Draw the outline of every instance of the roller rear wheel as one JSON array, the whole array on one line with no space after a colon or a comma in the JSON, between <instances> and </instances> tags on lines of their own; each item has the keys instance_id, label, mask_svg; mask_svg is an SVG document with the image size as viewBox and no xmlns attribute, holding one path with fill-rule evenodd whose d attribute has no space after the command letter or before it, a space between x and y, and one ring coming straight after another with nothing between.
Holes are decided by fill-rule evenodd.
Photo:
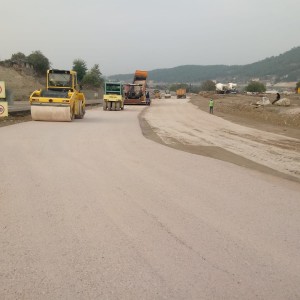
<instances>
[{"instance_id":1,"label":"roller rear wheel","mask_svg":"<svg viewBox=\"0 0 300 300\"><path fill-rule=\"evenodd\" d=\"M107 110L108 106L106 101L103 101L103 110Z\"/></svg>"}]
</instances>

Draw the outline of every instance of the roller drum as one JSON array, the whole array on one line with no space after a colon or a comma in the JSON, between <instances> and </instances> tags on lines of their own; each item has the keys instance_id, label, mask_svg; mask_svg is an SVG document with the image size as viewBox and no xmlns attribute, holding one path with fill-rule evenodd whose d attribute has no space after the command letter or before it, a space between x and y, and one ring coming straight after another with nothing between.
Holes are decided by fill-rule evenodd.
<instances>
[{"instance_id":1,"label":"roller drum","mask_svg":"<svg viewBox=\"0 0 300 300\"><path fill-rule=\"evenodd\" d=\"M73 119L71 111L70 106L46 106L42 105L36 106L38 105L32 105L31 108L31 115L33 120L38 121L62 121L69 122Z\"/></svg>"}]
</instances>

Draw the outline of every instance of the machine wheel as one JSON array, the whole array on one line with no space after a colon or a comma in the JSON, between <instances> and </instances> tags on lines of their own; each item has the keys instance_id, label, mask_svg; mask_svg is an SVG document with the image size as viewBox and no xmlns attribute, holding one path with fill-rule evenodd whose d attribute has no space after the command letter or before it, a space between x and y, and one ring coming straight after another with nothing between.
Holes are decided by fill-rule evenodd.
<instances>
[{"instance_id":1,"label":"machine wheel","mask_svg":"<svg viewBox=\"0 0 300 300\"><path fill-rule=\"evenodd\" d=\"M108 106L106 101L103 101L103 110L107 110L107 108Z\"/></svg>"},{"instance_id":2,"label":"machine wheel","mask_svg":"<svg viewBox=\"0 0 300 300\"><path fill-rule=\"evenodd\" d=\"M118 112L121 108L121 104L122 103L118 102L116 104L116 109Z\"/></svg>"},{"instance_id":3,"label":"machine wheel","mask_svg":"<svg viewBox=\"0 0 300 300\"><path fill-rule=\"evenodd\" d=\"M74 111L71 106L70 111L70 119L71 121L74 120L75 116Z\"/></svg>"},{"instance_id":4,"label":"machine wheel","mask_svg":"<svg viewBox=\"0 0 300 300\"><path fill-rule=\"evenodd\" d=\"M116 109L116 102L112 102L112 110L115 111Z\"/></svg>"},{"instance_id":5,"label":"machine wheel","mask_svg":"<svg viewBox=\"0 0 300 300\"><path fill-rule=\"evenodd\" d=\"M107 104L107 109L110 111L112 108L112 102L108 101Z\"/></svg>"},{"instance_id":6,"label":"machine wheel","mask_svg":"<svg viewBox=\"0 0 300 300\"><path fill-rule=\"evenodd\" d=\"M79 115L76 115L76 119L83 119L85 112L82 105L82 102L80 102L79 105Z\"/></svg>"}]
</instances>

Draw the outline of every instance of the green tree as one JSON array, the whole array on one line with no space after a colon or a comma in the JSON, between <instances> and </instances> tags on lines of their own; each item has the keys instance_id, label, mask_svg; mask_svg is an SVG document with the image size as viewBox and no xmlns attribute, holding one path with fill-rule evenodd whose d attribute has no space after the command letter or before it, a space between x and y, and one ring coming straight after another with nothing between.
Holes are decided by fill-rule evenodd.
<instances>
[{"instance_id":1,"label":"green tree","mask_svg":"<svg viewBox=\"0 0 300 300\"><path fill-rule=\"evenodd\" d=\"M13 61L15 61L19 63L22 62L26 61L27 59L25 54L21 52L16 52L18 53L12 54L11 59Z\"/></svg>"},{"instance_id":2,"label":"green tree","mask_svg":"<svg viewBox=\"0 0 300 300\"><path fill-rule=\"evenodd\" d=\"M266 88L264 84L260 82L254 81L252 81L246 86L245 91L250 92L259 92L259 93L267 91L266 90Z\"/></svg>"},{"instance_id":3,"label":"green tree","mask_svg":"<svg viewBox=\"0 0 300 300\"><path fill-rule=\"evenodd\" d=\"M76 59L73 61L73 65L72 70L76 71L77 73L77 78L80 83L86 74L88 69L84 60L80 59Z\"/></svg>"},{"instance_id":4,"label":"green tree","mask_svg":"<svg viewBox=\"0 0 300 300\"><path fill-rule=\"evenodd\" d=\"M300 88L300 80L298 83L297 81L296 88L296 89Z\"/></svg>"},{"instance_id":5,"label":"green tree","mask_svg":"<svg viewBox=\"0 0 300 300\"><path fill-rule=\"evenodd\" d=\"M101 87L103 83L102 73L101 72L98 64L95 64L90 71L87 72L82 81L83 84L92 87Z\"/></svg>"},{"instance_id":6,"label":"green tree","mask_svg":"<svg viewBox=\"0 0 300 300\"><path fill-rule=\"evenodd\" d=\"M169 89L171 91L175 91L179 89L184 89L188 90L189 86L190 85L182 83L178 83L176 84L172 84Z\"/></svg>"},{"instance_id":7,"label":"green tree","mask_svg":"<svg viewBox=\"0 0 300 300\"><path fill-rule=\"evenodd\" d=\"M205 81L201 84L200 89L202 91L215 91L216 89L216 84L211 80L207 80Z\"/></svg>"},{"instance_id":8,"label":"green tree","mask_svg":"<svg viewBox=\"0 0 300 300\"><path fill-rule=\"evenodd\" d=\"M50 67L50 63L47 57L44 56L41 51L34 51L27 57L27 61L32 64L34 69L37 73L41 75L45 75L47 71Z\"/></svg>"}]
</instances>

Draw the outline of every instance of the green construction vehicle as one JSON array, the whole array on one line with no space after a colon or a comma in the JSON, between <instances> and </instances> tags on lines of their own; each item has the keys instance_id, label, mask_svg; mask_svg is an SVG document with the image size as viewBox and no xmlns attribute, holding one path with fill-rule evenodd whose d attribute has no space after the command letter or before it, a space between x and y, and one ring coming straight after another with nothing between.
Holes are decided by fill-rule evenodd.
<instances>
[{"instance_id":1,"label":"green construction vehicle","mask_svg":"<svg viewBox=\"0 0 300 300\"><path fill-rule=\"evenodd\" d=\"M103 98L103 110L123 110L124 108L124 104L123 87L121 83L117 82L106 82L105 85L105 92Z\"/></svg>"}]
</instances>

